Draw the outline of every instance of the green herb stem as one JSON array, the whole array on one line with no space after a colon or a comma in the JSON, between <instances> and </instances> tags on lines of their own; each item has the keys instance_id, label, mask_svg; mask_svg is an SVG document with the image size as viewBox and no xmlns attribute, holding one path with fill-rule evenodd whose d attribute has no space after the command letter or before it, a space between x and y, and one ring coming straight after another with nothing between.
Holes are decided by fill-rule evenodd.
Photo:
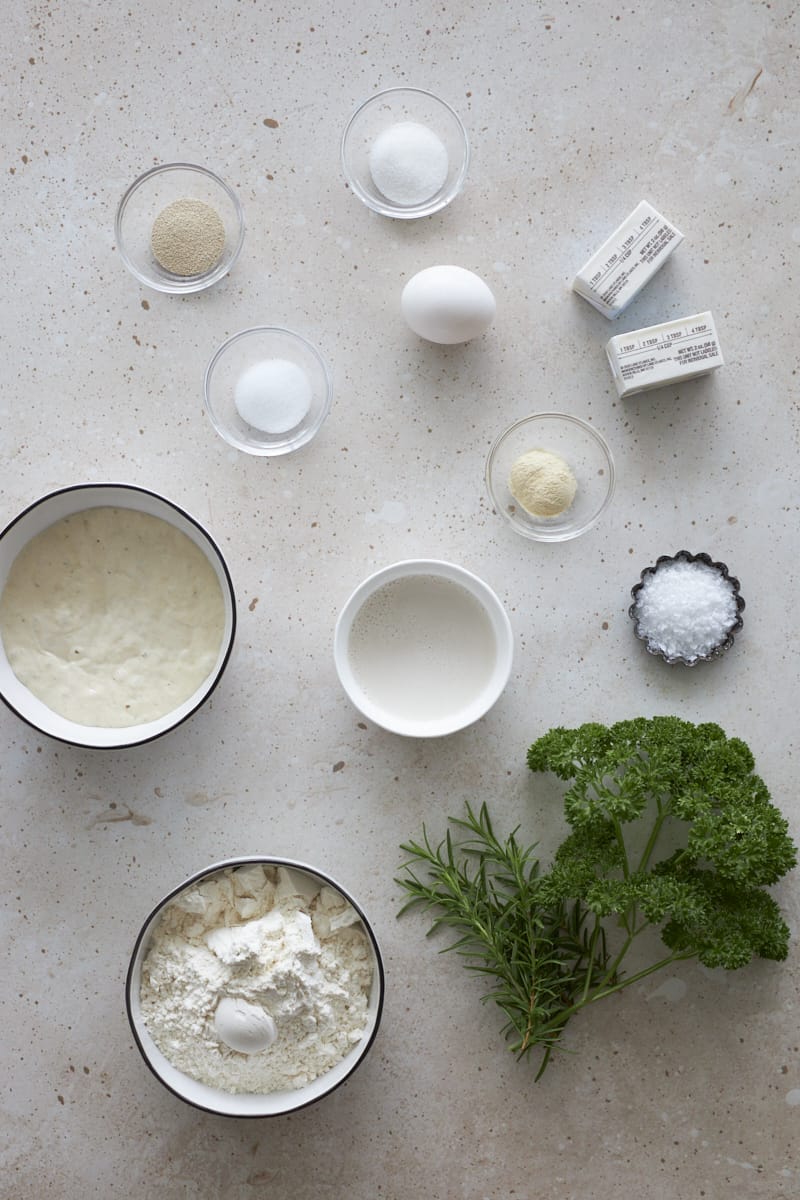
<instances>
[{"instance_id":1,"label":"green herb stem","mask_svg":"<svg viewBox=\"0 0 800 1200\"><path fill-rule=\"evenodd\" d=\"M695 725L672 716L550 730L529 748L528 764L533 771L551 771L570 784L564 810L573 830L558 849L550 872L541 872L532 847L519 844L514 830L504 841L496 836L486 804L449 823L463 839L457 847L449 827L441 844L432 844L427 835L402 847L408 858L397 881L407 894L401 913L417 906L433 914L429 933L445 927L456 935L451 945L467 967L491 982L485 996L505 1013L503 1033L512 1051L521 1057L537 1047L543 1051L536 1078L541 1078L569 1020L578 1012L679 961L696 959L708 966L736 969L757 956L781 961L788 953L789 929L767 888L794 867L797 856L785 819L770 801L766 785L753 771L753 757L746 745L712 724ZM622 970L634 940L647 928L656 926L669 953L628 976ZM660 836L672 826L685 838L682 847L653 865ZM609 954L604 918L613 914L624 933L617 952ZM629 824L645 824L629 844L645 846L640 855L629 857L625 838Z\"/></svg>"},{"instance_id":2,"label":"green herb stem","mask_svg":"<svg viewBox=\"0 0 800 1200\"><path fill-rule=\"evenodd\" d=\"M637 870L642 873L648 869L651 858L660 835L663 826L669 812L664 810L659 800L658 807L658 814L640 860Z\"/></svg>"},{"instance_id":3,"label":"green herb stem","mask_svg":"<svg viewBox=\"0 0 800 1200\"><path fill-rule=\"evenodd\" d=\"M622 990L654 973L667 967L675 962L689 960L697 957L696 952L691 951L673 953L653 963L632 975L627 976L615 984L608 986L601 984L599 989L586 998L582 998L559 1014L558 1028L562 1027L571 1016L592 1004ZM540 1031L544 1036L549 1031L545 1028Z\"/></svg>"}]
</instances>

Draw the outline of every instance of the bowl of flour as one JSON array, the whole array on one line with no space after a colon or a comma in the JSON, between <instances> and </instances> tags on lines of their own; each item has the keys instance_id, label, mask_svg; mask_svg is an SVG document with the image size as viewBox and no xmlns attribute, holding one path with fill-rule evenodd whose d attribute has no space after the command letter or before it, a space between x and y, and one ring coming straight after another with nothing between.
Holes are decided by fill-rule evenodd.
<instances>
[{"instance_id":1,"label":"bowl of flour","mask_svg":"<svg viewBox=\"0 0 800 1200\"><path fill-rule=\"evenodd\" d=\"M123 748L151 741L182 723L208 699L221 677L232 651L236 622L233 585L222 554L208 532L190 514L159 494L129 484L81 484L48 494L23 511L0 534L0 696L13 711L40 732L71 744L91 748Z\"/></svg>"},{"instance_id":2,"label":"bowl of flour","mask_svg":"<svg viewBox=\"0 0 800 1200\"><path fill-rule=\"evenodd\" d=\"M346 1080L365 1058L377 1034L383 1004L384 974L378 943L362 910L342 886L314 868L293 860L265 857L226 859L197 873L167 895L145 921L134 947L126 982L126 1004L134 1038L147 1066L173 1094L200 1109L233 1117L283 1116L322 1099Z\"/></svg>"}]
</instances>

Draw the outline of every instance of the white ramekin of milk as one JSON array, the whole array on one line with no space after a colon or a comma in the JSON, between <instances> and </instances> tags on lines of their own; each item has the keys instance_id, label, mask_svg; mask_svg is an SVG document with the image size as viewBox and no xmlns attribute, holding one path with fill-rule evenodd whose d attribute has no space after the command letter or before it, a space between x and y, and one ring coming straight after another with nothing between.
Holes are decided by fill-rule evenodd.
<instances>
[{"instance_id":1,"label":"white ramekin of milk","mask_svg":"<svg viewBox=\"0 0 800 1200\"><path fill-rule=\"evenodd\" d=\"M412 737L436 737L454 733L482 717L500 696L509 678L513 654L513 637L507 613L494 591L476 575L458 565L438 560L415 559L395 563L368 577L350 596L339 615L334 636L334 658L341 683L353 703L369 719L389 731Z\"/></svg>"}]
</instances>

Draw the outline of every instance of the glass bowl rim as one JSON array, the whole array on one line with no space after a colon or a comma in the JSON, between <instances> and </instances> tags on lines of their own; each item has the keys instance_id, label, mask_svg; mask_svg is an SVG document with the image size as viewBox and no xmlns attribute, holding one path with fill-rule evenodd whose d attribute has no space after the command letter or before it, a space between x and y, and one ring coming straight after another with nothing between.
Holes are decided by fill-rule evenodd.
<instances>
[{"instance_id":1,"label":"glass bowl rim","mask_svg":"<svg viewBox=\"0 0 800 1200\"><path fill-rule=\"evenodd\" d=\"M132 181L123 194L117 206L114 224L116 247L124 264L132 275L146 286L163 293L183 295L195 293L206 289L231 270L239 257L245 236L245 220L242 205L238 196L228 184L212 170L199 164L181 161L154 165ZM128 254L122 227L123 219L129 202L137 190L151 178L174 170L188 170L207 177L220 187L230 200L234 208L238 229L238 238L229 258L223 257L209 276L191 277L202 281L189 285L174 285L147 275L141 271Z\"/></svg>"},{"instance_id":2,"label":"glass bowl rim","mask_svg":"<svg viewBox=\"0 0 800 1200\"><path fill-rule=\"evenodd\" d=\"M257 325L245 328L233 334L219 345L206 366L203 381L204 406L209 419L217 434L232 447L242 452L261 457L278 457L298 449L312 441L328 416L332 405L333 389L332 375L325 360L317 346L303 335L287 327L275 325ZM286 335L300 343L310 352L321 368L325 382L325 396L318 416L305 432L302 440L275 447L268 445L260 447L247 445L232 436L229 430L220 420L210 400L210 383L214 369L224 355L236 342L251 334L276 333Z\"/></svg>"},{"instance_id":3,"label":"glass bowl rim","mask_svg":"<svg viewBox=\"0 0 800 1200\"><path fill-rule=\"evenodd\" d=\"M552 410L547 410L530 414L515 421L503 430L495 439L487 456L484 477L488 494L493 506L506 522L521 536L534 541L555 543L572 540L586 532L596 524L611 502L616 484L616 468L611 450L604 436L589 422L573 414ZM512 435L525 426L543 419L553 419L570 423L591 436L601 451L608 465L608 482L603 500L595 512L580 525L573 529L548 534L544 526L541 532L519 527L506 512L495 493L492 481L492 471L499 449Z\"/></svg>"},{"instance_id":4,"label":"glass bowl rim","mask_svg":"<svg viewBox=\"0 0 800 1200\"><path fill-rule=\"evenodd\" d=\"M381 215L401 219L412 219L432 215L450 204L460 192L464 185L470 161L470 145L466 128L458 113L446 100L429 90L414 86L395 85L376 92L360 103L352 113L346 124L340 140L340 161L342 172L354 195L373 211ZM396 206L386 199L385 203L377 203L365 190L349 169L347 163L346 146L353 127L360 115L378 100L398 93L411 93L434 101L445 109L454 120L459 131L463 149L462 163L451 188L441 195L434 203L430 201L414 206Z\"/></svg>"}]
</instances>

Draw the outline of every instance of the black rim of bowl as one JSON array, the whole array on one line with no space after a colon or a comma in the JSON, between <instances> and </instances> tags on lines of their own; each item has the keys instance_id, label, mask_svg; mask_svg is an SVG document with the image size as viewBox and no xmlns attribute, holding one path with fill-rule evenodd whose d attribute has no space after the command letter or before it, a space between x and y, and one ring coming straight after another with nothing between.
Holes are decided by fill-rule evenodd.
<instances>
[{"instance_id":1,"label":"black rim of bowl","mask_svg":"<svg viewBox=\"0 0 800 1200\"><path fill-rule=\"evenodd\" d=\"M630 590L633 601L628 610L628 614L634 623L634 634L644 645L648 653L660 658L669 665L682 665L691 667L702 661L713 661L727 651L734 643L735 635L743 626L742 613L745 607L745 600L740 594L740 580L731 574L726 564L712 559L706 552L694 553L682 549L673 555L662 555L657 558L655 564L642 570L639 582ZM647 577L654 576L661 565L679 561L690 563L700 562L713 569L732 585L737 611L736 618L727 631L722 641L705 654L689 659L679 655L669 656L651 642L640 630L637 612L639 594Z\"/></svg>"},{"instance_id":2,"label":"black rim of bowl","mask_svg":"<svg viewBox=\"0 0 800 1200\"><path fill-rule=\"evenodd\" d=\"M4 527L0 535L0 543L12 529L31 512L55 497L75 492L85 492L109 488L113 488L153 497L179 514L194 526L203 536L214 552L221 566L230 595L232 622L225 654L207 691L194 707L175 723L148 737L114 746L99 746L94 743L67 738L44 730L17 708L4 693L0 691L0 698L12 712L37 733L64 744L90 750L113 751L125 750L152 742L179 727L192 717L210 698L221 679L232 653L237 625L236 600L232 578L221 550L212 536L193 516L179 505L156 492L133 484L109 482L96 482L72 485L49 492L29 505Z\"/></svg>"},{"instance_id":3,"label":"black rim of bowl","mask_svg":"<svg viewBox=\"0 0 800 1200\"><path fill-rule=\"evenodd\" d=\"M260 1120L285 1117L319 1102L329 1096L347 1082L365 1059L376 1038L382 1017L385 988L385 971L378 943L370 923L360 905L344 887L324 872L301 861L277 857L252 855L227 859L197 872L170 891L152 910L141 926L132 951L125 984L125 1002L129 1024L138 1049L147 1067L163 1087L183 1102L198 1110L233 1119ZM279 1113L226 1113L188 1098L165 1081L151 1062L141 1042L132 1011L131 994L136 959L142 943L154 920L175 897L192 885L221 871L251 864L256 864L297 869L318 878L342 895L357 913L373 949L378 974L378 996L373 1027L369 1038L360 1055L346 1075L320 1095Z\"/></svg>"}]
</instances>

